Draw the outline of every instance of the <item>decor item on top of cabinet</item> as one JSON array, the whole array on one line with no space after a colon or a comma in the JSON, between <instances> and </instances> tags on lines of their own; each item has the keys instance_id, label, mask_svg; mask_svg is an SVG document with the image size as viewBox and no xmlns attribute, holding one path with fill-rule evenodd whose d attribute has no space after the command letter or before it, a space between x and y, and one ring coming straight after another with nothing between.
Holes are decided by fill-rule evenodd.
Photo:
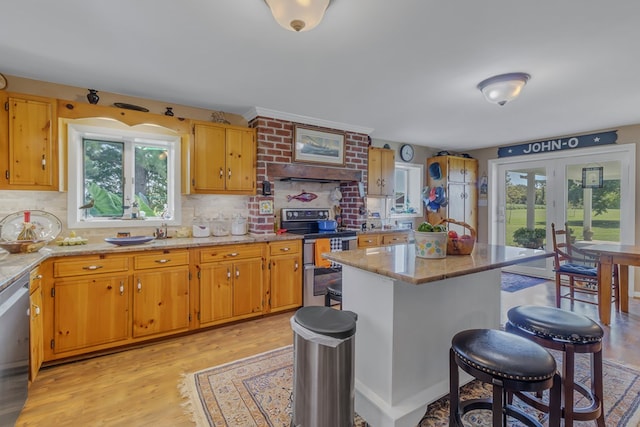
<instances>
[{"instance_id":1,"label":"decor item on top of cabinet","mask_svg":"<svg viewBox=\"0 0 640 427\"><path fill-rule=\"evenodd\" d=\"M230 124L230 123L225 117L224 112L218 111L214 111L216 112L212 112L211 116L213 122L218 123L226 124Z\"/></svg>"},{"instance_id":2,"label":"decor item on top of cabinet","mask_svg":"<svg viewBox=\"0 0 640 427\"><path fill-rule=\"evenodd\" d=\"M119 108L137 111L144 112L150 112L147 108L131 104L119 102L117 102L113 104L114 106Z\"/></svg>"},{"instance_id":3,"label":"decor item on top of cabinet","mask_svg":"<svg viewBox=\"0 0 640 427\"><path fill-rule=\"evenodd\" d=\"M99 97L97 93L97 90L93 89L88 89L89 93L87 95L87 99L89 103L94 105L98 103L100 98Z\"/></svg>"},{"instance_id":4,"label":"decor item on top of cabinet","mask_svg":"<svg viewBox=\"0 0 640 427\"><path fill-rule=\"evenodd\" d=\"M301 193L295 196L287 195L287 201L290 202L293 200L297 200L303 202L309 202L317 198L317 195L313 193L309 193L307 192L303 189Z\"/></svg>"},{"instance_id":5,"label":"decor item on top of cabinet","mask_svg":"<svg viewBox=\"0 0 640 427\"><path fill-rule=\"evenodd\" d=\"M298 125L294 126L293 157L293 161L298 162L324 164L345 166L345 136L343 132L333 131L322 131Z\"/></svg>"}]
</instances>

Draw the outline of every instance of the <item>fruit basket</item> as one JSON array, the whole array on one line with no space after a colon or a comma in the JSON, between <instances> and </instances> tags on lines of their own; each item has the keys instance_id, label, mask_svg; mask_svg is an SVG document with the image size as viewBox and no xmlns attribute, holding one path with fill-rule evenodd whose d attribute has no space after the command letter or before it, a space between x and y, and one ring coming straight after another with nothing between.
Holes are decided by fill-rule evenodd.
<instances>
[{"instance_id":1,"label":"fruit basket","mask_svg":"<svg viewBox=\"0 0 640 427\"><path fill-rule=\"evenodd\" d=\"M450 232L447 244L447 255L469 255L473 250L477 235L476 231L473 227L466 223L446 218L448 219L442 219L440 223L449 223L459 225L469 230L469 234L457 237Z\"/></svg>"}]
</instances>

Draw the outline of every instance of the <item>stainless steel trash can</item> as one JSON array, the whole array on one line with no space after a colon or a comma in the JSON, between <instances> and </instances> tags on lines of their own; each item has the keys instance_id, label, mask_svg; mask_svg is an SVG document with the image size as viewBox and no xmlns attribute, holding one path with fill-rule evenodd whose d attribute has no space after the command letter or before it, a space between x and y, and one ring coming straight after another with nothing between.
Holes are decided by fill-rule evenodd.
<instances>
[{"instance_id":1,"label":"stainless steel trash can","mask_svg":"<svg viewBox=\"0 0 640 427\"><path fill-rule=\"evenodd\" d=\"M294 332L294 344L293 409L291 426L300 427L352 427L354 419L354 360L355 336L357 315L349 311L342 311L320 306L310 306L299 309L291 319L291 325Z\"/></svg>"}]
</instances>

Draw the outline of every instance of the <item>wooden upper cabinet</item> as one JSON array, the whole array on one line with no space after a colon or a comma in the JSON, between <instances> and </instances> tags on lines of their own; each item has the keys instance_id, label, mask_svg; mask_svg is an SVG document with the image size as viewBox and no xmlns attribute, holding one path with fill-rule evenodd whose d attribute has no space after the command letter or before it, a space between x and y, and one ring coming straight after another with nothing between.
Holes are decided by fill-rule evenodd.
<instances>
[{"instance_id":1,"label":"wooden upper cabinet","mask_svg":"<svg viewBox=\"0 0 640 427\"><path fill-rule=\"evenodd\" d=\"M194 169L192 183L194 192L224 191L226 182L225 177L225 170L226 134L225 129L221 127L202 125L196 124L194 130L194 148L193 161Z\"/></svg>"},{"instance_id":2,"label":"wooden upper cabinet","mask_svg":"<svg viewBox=\"0 0 640 427\"><path fill-rule=\"evenodd\" d=\"M477 182L477 170L478 168L476 159L472 159L461 157L449 156L446 162L443 162L448 170L447 174L449 182L468 183L473 183Z\"/></svg>"},{"instance_id":3,"label":"wooden upper cabinet","mask_svg":"<svg viewBox=\"0 0 640 427\"><path fill-rule=\"evenodd\" d=\"M395 191L395 152L389 149L370 147L368 151L368 195L373 196L393 196Z\"/></svg>"},{"instance_id":4,"label":"wooden upper cabinet","mask_svg":"<svg viewBox=\"0 0 640 427\"><path fill-rule=\"evenodd\" d=\"M193 193L256 194L256 168L257 154L255 130L253 129L204 123L195 123L194 128L194 141L192 155L192 162L193 168L191 186Z\"/></svg>"},{"instance_id":5,"label":"wooden upper cabinet","mask_svg":"<svg viewBox=\"0 0 640 427\"><path fill-rule=\"evenodd\" d=\"M18 190L57 190L58 180L57 131L57 104L55 99L24 95L4 94L5 111L0 122L0 163L3 177L0 181L0 188Z\"/></svg>"}]
</instances>

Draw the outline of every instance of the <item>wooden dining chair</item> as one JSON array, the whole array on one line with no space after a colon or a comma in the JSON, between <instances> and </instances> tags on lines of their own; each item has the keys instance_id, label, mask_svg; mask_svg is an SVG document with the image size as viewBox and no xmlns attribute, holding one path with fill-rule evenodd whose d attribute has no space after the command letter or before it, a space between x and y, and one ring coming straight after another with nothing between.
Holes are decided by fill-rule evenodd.
<instances>
[{"instance_id":1,"label":"wooden dining chair","mask_svg":"<svg viewBox=\"0 0 640 427\"><path fill-rule=\"evenodd\" d=\"M597 256L584 251L573 245L569 227L565 222L565 230L555 228L555 224L551 223L554 254L554 266L556 286L556 307L561 308L561 298L569 299L572 305L575 301L598 305L597 297L600 280L600 270ZM619 278L617 265L614 264L612 286L612 301L615 305L616 311L620 309L619 296ZM589 298L585 295L592 295L596 297Z\"/></svg>"}]
</instances>

